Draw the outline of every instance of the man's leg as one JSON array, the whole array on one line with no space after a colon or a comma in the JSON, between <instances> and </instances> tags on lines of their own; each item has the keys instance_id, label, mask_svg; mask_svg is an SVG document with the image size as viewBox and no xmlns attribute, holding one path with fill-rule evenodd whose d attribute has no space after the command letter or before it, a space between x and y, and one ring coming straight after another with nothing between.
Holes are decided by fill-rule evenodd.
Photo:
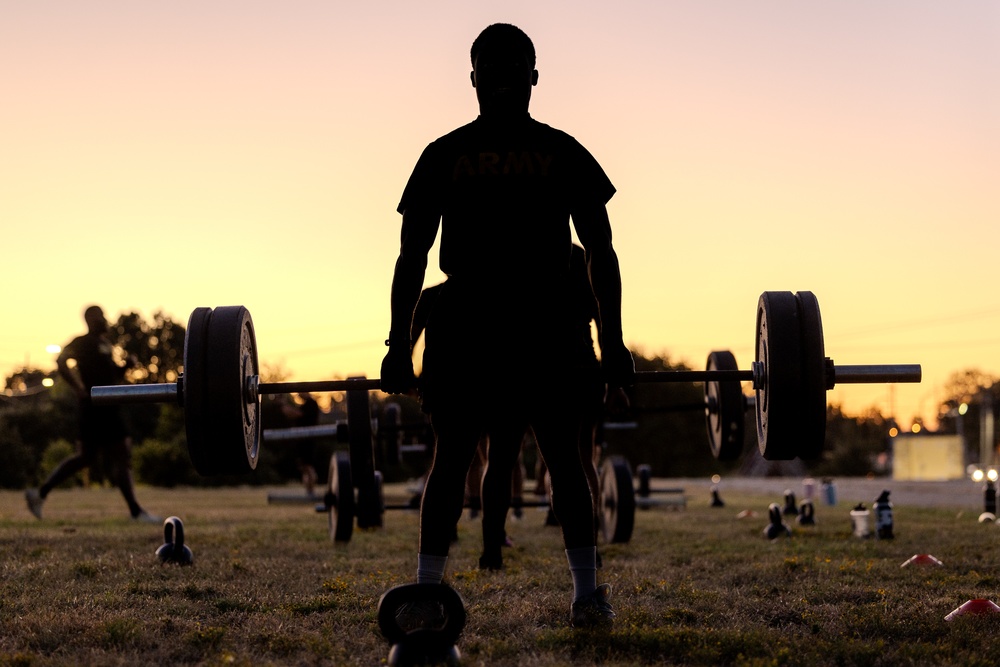
<instances>
[{"instance_id":1,"label":"man's leg","mask_svg":"<svg viewBox=\"0 0 1000 667\"><path fill-rule=\"evenodd\" d=\"M573 601L571 607L571 623L578 627L609 624L615 615L608 601L611 589L607 584L597 585L597 555L594 525L596 513L584 465L579 452L580 431L583 425L577 410L551 411L536 421L534 428L541 455L545 458L551 478L551 506L562 528L568 563L574 586Z\"/></svg>"},{"instance_id":2,"label":"man's leg","mask_svg":"<svg viewBox=\"0 0 1000 667\"><path fill-rule=\"evenodd\" d=\"M466 476L482 431L480 421L471 414L463 414L458 410L437 410L430 416L436 437L433 462L427 476L421 503L418 554L418 583L441 583L451 541L463 510Z\"/></svg>"},{"instance_id":3,"label":"man's leg","mask_svg":"<svg viewBox=\"0 0 1000 667\"><path fill-rule=\"evenodd\" d=\"M129 438L115 438L109 441L107 452L110 459L110 471L112 483L118 487L129 508L130 515L135 518L141 515L143 511L135 496L133 478L131 468L131 447Z\"/></svg>"}]
</instances>

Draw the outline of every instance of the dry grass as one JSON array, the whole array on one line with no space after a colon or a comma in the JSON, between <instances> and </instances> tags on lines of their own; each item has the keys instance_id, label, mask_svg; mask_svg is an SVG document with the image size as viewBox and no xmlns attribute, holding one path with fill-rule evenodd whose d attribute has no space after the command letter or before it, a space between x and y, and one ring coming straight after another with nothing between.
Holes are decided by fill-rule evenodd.
<instances>
[{"instance_id":1,"label":"dry grass","mask_svg":"<svg viewBox=\"0 0 1000 667\"><path fill-rule=\"evenodd\" d=\"M942 617L970 598L998 598L998 528L976 523L977 507L958 517L952 509L896 508L896 540L861 540L851 537L847 504L817 508L817 527L795 529L795 537L770 543L762 537L767 504L782 499L733 495L723 509L708 508L707 495L698 493L685 511L640 511L631 544L601 547L606 565L600 577L613 585L618 618L613 632L578 633L567 627L570 582L557 530L542 527L544 515L534 509L510 528L517 545L506 552L507 570L501 574L478 571L479 523L463 518L447 576L466 601L470 618L459 645L469 665L668 664L699 665L969 665L995 662L1000 615L946 623ZM110 489L58 491L48 500L43 523L28 515L20 493L0 492L0 665L129 665L138 664L301 665L380 664L389 651L375 624L378 597L389 587L412 581L415 569L416 516L409 512L389 512L384 530L358 534L347 548L335 548L327 539L325 518L302 506L267 506L264 489L143 489L139 497L154 512L182 517L195 560L194 567L160 566L153 554L162 541L162 527L131 523L120 498ZM899 568L913 554L930 552L946 563L938 569ZM737 520L738 510L756 509L757 518Z\"/></svg>"}]
</instances>

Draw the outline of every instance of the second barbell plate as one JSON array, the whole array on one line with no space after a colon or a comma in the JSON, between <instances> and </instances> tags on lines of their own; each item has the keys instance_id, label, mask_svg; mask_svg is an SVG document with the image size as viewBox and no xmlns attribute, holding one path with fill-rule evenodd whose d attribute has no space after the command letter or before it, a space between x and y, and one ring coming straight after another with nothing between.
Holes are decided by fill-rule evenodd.
<instances>
[{"instance_id":1,"label":"second barbell plate","mask_svg":"<svg viewBox=\"0 0 1000 667\"><path fill-rule=\"evenodd\" d=\"M745 401L739 381L711 381L705 383L706 423L709 443L713 456L719 460L728 461L735 460L742 454L744 445L744 407ZM734 355L728 351L714 351L709 354L706 365L707 370L739 370Z\"/></svg>"},{"instance_id":2,"label":"second barbell plate","mask_svg":"<svg viewBox=\"0 0 1000 667\"><path fill-rule=\"evenodd\" d=\"M328 512L329 537L335 542L349 542L352 537L355 513L354 492L350 456L345 452L336 452L331 456L329 472L329 486L330 496L334 501Z\"/></svg>"},{"instance_id":3,"label":"second barbell plate","mask_svg":"<svg viewBox=\"0 0 1000 667\"><path fill-rule=\"evenodd\" d=\"M606 543L625 543L629 541L633 532L636 506L632 471L627 461L622 456L611 456L605 460L601 467L599 483L599 503L598 514L602 534Z\"/></svg>"},{"instance_id":4,"label":"second barbell plate","mask_svg":"<svg viewBox=\"0 0 1000 667\"><path fill-rule=\"evenodd\" d=\"M253 324L248 310L242 306L225 306L214 309L209 322L207 339L206 398L209 438L203 445L212 450L223 474L241 474L251 472L256 466L260 444L260 396L248 397L247 381L259 375L258 361Z\"/></svg>"},{"instance_id":5,"label":"second barbell plate","mask_svg":"<svg viewBox=\"0 0 1000 667\"><path fill-rule=\"evenodd\" d=\"M796 293L800 325L801 377L800 405L796 428L799 434L797 449L797 457L806 460L815 460L821 456L825 439L826 417L826 364L823 331L818 300L812 292L801 291Z\"/></svg>"},{"instance_id":6,"label":"second barbell plate","mask_svg":"<svg viewBox=\"0 0 1000 667\"><path fill-rule=\"evenodd\" d=\"M186 437L189 455L197 472L203 476L218 475L223 468L219 453L212 445L209 435L209 422L211 415L208 411L206 395L208 326L212 315L212 309L205 307L194 308L189 318L185 334L183 368L183 403Z\"/></svg>"},{"instance_id":7,"label":"second barbell plate","mask_svg":"<svg viewBox=\"0 0 1000 667\"><path fill-rule=\"evenodd\" d=\"M383 526L383 517L379 507L378 493L376 488L372 423L369 391L362 389L353 389L348 391L346 396L348 420L348 436L353 479L358 492L356 512L359 528L374 528Z\"/></svg>"}]
</instances>

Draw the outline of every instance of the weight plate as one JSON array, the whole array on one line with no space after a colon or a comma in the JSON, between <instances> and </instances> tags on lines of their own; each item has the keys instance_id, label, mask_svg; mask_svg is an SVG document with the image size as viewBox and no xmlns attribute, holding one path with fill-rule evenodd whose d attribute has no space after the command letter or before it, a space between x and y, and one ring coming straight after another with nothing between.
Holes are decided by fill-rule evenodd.
<instances>
[{"instance_id":1,"label":"weight plate","mask_svg":"<svg viewBox=\"0 0 1000 667\"><path fill-rule=\"evenodd\" d=\"M379 526L383 526L383 517L386 505L385 500L383 477L382 472L377 469L374 474L375 486L375 494L378 502Z\"/></svg>"},{"instance_id":2,"label":"weight plate","mask_svg":"<svg viewBox=\"0 0 1000 667\"><path fill-rule=\"evenodd\" d=\"M710 381L705 383L705 409L707 433L712 455L717 459L725 461L735 460L742 454L744 446L744 413L745 401L740 382L736 381ZM739 370L734 355L728 351L713 351L708 356L706 367L707 371L720 370Z\"/></svg>"},{"instance_id":3,"label":"weight plate","mask_svg":"<svg viewBox=\"0 0 1000 667\"><path fill-rule=\"evenodd\" d=\"M632 471L626 459L620 456L612 456L605 460L601 467L601 473L599 481L600 501L599 518L602 535L606 543L624 543L629 541L633 530L636 505Z\"/></svg>"},{"instance_id":4,"label":"weight plate","mask_svg":"<svg viewBox=\"0 0 1000 667\"><path fill-rule=\"evenodd\" d=\"M369 392L365 390L349 390L346 395L350 457L354 482L358 490L357 503L358 528L382 527L382 520L375 480L374 447Z\"/></svg>"},{"instance_id":5,"label":"weight plate","mask_svg":"<svg viewBox=\"0 0 1000 667\"><path fill-rule=\"evenodd\" d=\"M800 408L801 376L800 328L797 300L791 292L763 292L758 303L756 325L756 361L762 365L765 377L760 387L755 389L757 436L760 453L766 460L789 460L795 458L798 448L798 412Z\"/></svg>"},{"instance_id":6,"label":"weight plate","mask_svg":"<svg viewBox=\"0 0 1000 667\"><path fill-rule=\"evenodd\" d=\"M207 359L205 375L208 436L203 444L204 449L210 450L213 460L218 462L217 474L242 474L250 472L256 467L260 444L260 398L255 393L252 397L247 390L248 381L260 375L253 324L248 310L242 306L224 306L213 310L208 326L206 343Z\"/></svg>"},{"instance_id":7,"label":"weight plate","mask_svg":"<svg viewBox=\"0 0 1000 667\"><path fill-rule=\"evenodd\" d=\"M798 413L798 457L805 460L814 460L820 457L824 448L826 421L826 362L822 324L818 300L812 292L801 291L796 293L800 325L801 367L801 390L799 394L801 403Z\"/></svg>"},{"instance_id":8,"label":"weight plate","mask_svg":"<svg viewBox=\"0 0 1000 667\"><path fill-rule=\"evenodd\" d=\"M335 542L350 542L353 531L355 508L351 461L349 455L344 452L337 452L330 458L329 481L329 487L333 502L329 511L329 536Z\"/></svg>"},{"instance_id":9,"label":"weight plate","mask_svg":"<svg viewBox=\"0 0 1000 667\"><path fill-rule=\"evenodd\" d=\"M193 310L189 318L185 335L182 382L183 402L186 437L189 455L195 468L199 474L206 476L219 474L223 469L223 460L218 450L213 447L209 434L211 414L207 401L207 351L208 329L212 314L212 309L205 307L200 307Z\"/></svg>"}]
</instances>

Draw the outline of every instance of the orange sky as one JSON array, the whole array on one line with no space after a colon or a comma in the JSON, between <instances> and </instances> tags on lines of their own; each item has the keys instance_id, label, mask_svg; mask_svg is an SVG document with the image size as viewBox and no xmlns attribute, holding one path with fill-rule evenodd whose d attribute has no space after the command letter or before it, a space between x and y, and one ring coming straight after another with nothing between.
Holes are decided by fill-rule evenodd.
<instances>
[{"instance_id":1,"label":"orange sky","mask_svg":"<svg viewBox=\"0 0 1000 667\"><path fill-rule=\"evenodd\" d=\"M576 136L600 161L619 190L609 207L623 270L625 339L647 353L664 353L700 368L709 349L732 349L743 368L753 360L755 302L763 290L813 290L823 309L827 353L838 363L921 363L926 380L917 386L837 387L829 399L857 412L873 404L906 424L919 412L931 417L950 373L970 366L1000 375L1000 300L994 270L1000 239L1000 91L1000 6L990 0L953 3L906 0L873 3L663 2L505 3L501 12L476 2L362 3L347 9L330 2L83 3L43 0L4 7L0 14L0 214L5 282L0 298L0 374L24 365L53 368L46 346L82 332L81 309L96 301L109 313L163 310L182 322L197 305L245 304L254 316L262 360L304 380L378 372L388 325L388 290L399 239L395 204L423 145L477 114L467 55L472 39L488 22L507 21L523 27L536 42L540 80L533 97L532 115Z\"/></svg>"}]
</instances>

